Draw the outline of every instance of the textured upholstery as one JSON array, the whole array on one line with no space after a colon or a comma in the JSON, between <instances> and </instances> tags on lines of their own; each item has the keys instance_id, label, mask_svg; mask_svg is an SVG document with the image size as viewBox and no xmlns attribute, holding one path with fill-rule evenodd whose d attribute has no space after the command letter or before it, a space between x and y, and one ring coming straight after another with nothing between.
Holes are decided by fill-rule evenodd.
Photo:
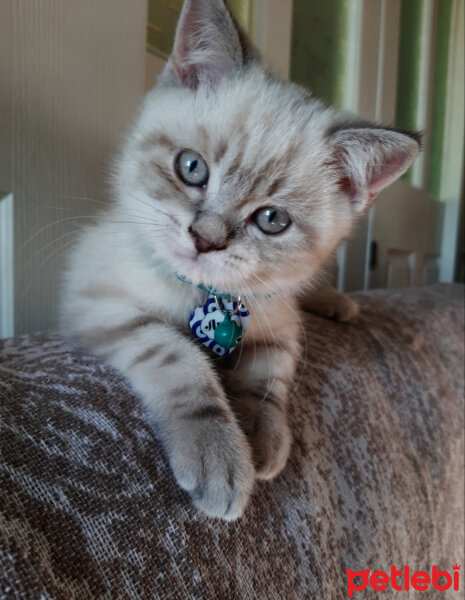
<instances>
[{"instance_id":1,"label":"textured upholstery","mask_svg":"<svg viewBox=\"0 0 465 600\"><path fill-rule=\"evenodd\" d=\"M464 323L463 286L437 286L427 288L354 294L361 304L360 316L349 324L338 324L313 315L305 315L306 348L288 410L295 440L289 465L274 482L259 482L244 518L233 523L210 520L198 513L175 483L141 404L121 377L100 360L78 351L56 334L38 334L0 342L0 598L33 598L80 599L92 598L231 599L347 599L346 569L389 569L392 564L430 571L433 563L449 571L455 561L463 565L463 469ZM447 598L449 593L423 592L420 597Z\"/></svg>"}]
</instances>

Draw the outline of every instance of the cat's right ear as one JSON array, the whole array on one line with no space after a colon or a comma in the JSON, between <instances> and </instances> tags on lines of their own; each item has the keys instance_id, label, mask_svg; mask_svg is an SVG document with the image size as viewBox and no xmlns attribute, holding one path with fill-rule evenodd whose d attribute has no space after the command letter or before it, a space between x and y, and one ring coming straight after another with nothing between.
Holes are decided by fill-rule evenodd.
<instances>
[{"instance_id":1,"label":"cat's right ear","mask_svg":"<svg viewBox=\"0 0 465 600\"><path fill-rule=\"evenodd\" d=\"M245 61L240 35L229 12L223 0L185 0L183 8L178 22L173 50L165 68L158 79L158 84L185 86L194 90L203 85L214 87L220 78L241 68Z\"/></svg>"}]
</instances>

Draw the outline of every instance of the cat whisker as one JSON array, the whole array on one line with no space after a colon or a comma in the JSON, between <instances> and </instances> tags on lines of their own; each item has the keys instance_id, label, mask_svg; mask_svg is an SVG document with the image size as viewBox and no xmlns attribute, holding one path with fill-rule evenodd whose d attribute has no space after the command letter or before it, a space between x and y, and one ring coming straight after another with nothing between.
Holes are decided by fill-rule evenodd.
<instances>
[{"instance_id":1,"label":"cat whisker","mask_svg":"<svg viewBox=\"0 0 465 600\"><path fill-rule=\"evenodd\" d=\"M264 327L267 327L274 345L279 348L284 349L278 341L271 326L268 318L266 314L266 310L259 310L258 313L263 320ZM268 380L268 384L262 401L264 401L268 398L276 380L276 376L277 375L273 374L272 378ZM268 349L268 345L266 345L267 355L268 359L268 363L271 371L272 362L272 358L270 353ZM266 300L262 300L262 302L266 302ZM248 285L248 289L250 289Z\"/></svg>"},{"instance_id":2,"label":"cat whisker","mask_svg":"<svg viewBox=\"0 0 465 600\"><path fill-rule=\"evenodd\" d=\"M52 239L51 241L45 244L36 250L34 252L25 263L23 269L27 268L32 261L45 250L51 246L59 242L63 239L71 235L75 236L79 234L79 230L74 230L72 231L66 232L61 235L57 238Z\"/></svg>"},{"instance_id":3,"label":"cat whisker","mask_svg":"<svg viewBox=\"0 0 465 600\"><path fill-rule=\"evenodd\" d=\"M292 313L295 317L300 330L302 339L304 344L304 358L296 357L297 361L302 363L304 366L307 362L308 356L308 346L305 328L299 315L289 304L282 296L278 291L274 289L261 279L258 275L254 274L254 277L269 289L271 293L272 293L278 296ZM305 371L301 368L301 373L299 379L294 387L297 389L301 382Z\"/></svg>"},{"instance_id":4,"label":"cat whisker","mask_svg":"<svg viewBox=\"0 0 465 600\"><path fill-rule=\"evenodd\" d=\"M160 221L155 220L151 217L141 213L130 212L114 207L111 213L118 217L120 216L122 218L127 217L135 219L140 219L144 222L156 224L156 225L161 224ZM95 213L94 214L84 215L72 215L78 218L82 218L97 219L105 218L103 214ZM60 207L46 206L45 208L64 211L75 211L75 206L67 207ZM58 220L52 223L54 224L52 225L59 224L63 221Z\"/></svg>"},{"instance_id":5,"label":"cat whisker","mask_svg":"<svg viewBox=\"0 0 465 600\"><path fill-rule=\"evenodd\" d=\"M66 217L45 225L37 231L32 234L22 245L23 248L27 247L34 239L52 227L55 227L64 223L72 222L81 220L98 221L100 220L107 223L123 224L152 225L163 225L158 222L154 221L151 222L147 220L120 220L110 219L104 215L74 215L72 216Z\"/></svg>"},{"instance_id":6,"label":"cat whisker","mask_svg":"<svg viewBox=\"0 0 465 600\"><path fill-rule=\"evenodd\" d=\"M163 213L157 207L151 206L140 199L134 196L134 198L152 209L150 214L144 214L130 213L114 205L114 202L100 200L83 196L74 196L63 194L60 197L65 198L90 202L108 207L112 206L116 214L133 218L137 220L142 219L141 224L152 222L155 226L161 223L153 219L153 210ZM66 216L51 223L48 223L34 233L22 244L24 248L39 235L50 228L60 225L68 221L72 221L82 219L106 219L106 217L98 214L88 215L77 215ZM71 210L76 207L53 206L47 205L44 208L63 211ZM17 192L26 199L32 200L31 196L20 190Z\"/></svg>"},{"instance_id":7,"label":"cat whisker","mask_svg":"<svg viewBox=\"0 0 465 600\"><path fill-rule=\"evenodd\" d=\"M265 341L267 337L263 321L261 318L264 313L262 311L258 301L255 297L250 288L244 280L243 284L246 290L248 300L252 307L252 314L254 314L256 322ZM270 393L273 384L273 380L268 380L267 387L262 401L266 400ZM271 366L272 361L269 349L267 344L265 342L265 350L269 366ZM254 337L254 353L253 366L256 362L256 341ZM273 335L272 331L270 330L272 335Z\"/></svg>"},{"instance_id":8,"label":"cat whisker","mask_svg":"<svg viewBox=\"0 0 465 600\"><path fill-rule=\"evenodd\" d=\"M106 206L111 206L115 203L114 202L110 200L111 201L99 200L94 198L90 198L85 196L76 196L64 194L60 196L63 198L83 201L97 203Z\"/></svg>"},{"instance_id":9,"label":"cat whisker","mask_svg":"<svg viewBox=\"0 0 465 600\"><path fill-rule=\"evenodd\" d=\"M132 216L136 218L141 218L152 219L153 215L152 216L153 210L149 212L145 213L138 213L134 212L130 213L128 211L124 210L113 201L104 201L92 198L77 196L62 195L63 199L64 198L79 200L90 202L112 208L112 211L123 215ZM153 208L146 203L149 208ZM73 207L69 207L70 209Z\"/></svg>"},{"instance_id":10,"label":"cat whisker","mask_svg":"<svg viewBox=\"0 0 465 600\"><path fill-rule=\"evenodd\" d=\"M25 262L24 268L26 268L35 257L40 254L46 249L52 245L56 244L61 240L71 235L79 235L79 229L74 229L74 230L66 232L61 235L57 238L55 238L50 241L36 250L35 249L32 256ZM165 228L159 227L155 229L152 227L149 229L158 233L166 231L171 231L173 228ZM107 232L115 235L122 232L120 231L115 231L113 232Z\"/></svg>"},{"instance_id":11,"label":"cat whisker","mask_svg":"<svg viewBox=\"0 0 465 600\"><path fill-rule=\"evenodd\" d=\"M236 363L233 369L233 370L237 370L238 365L239 365L242 355L243 351L243 345L241 342L239 350L239 355ZM238 291L241 287L240 285L236 285L236 281L234 278L234 285L237 287ZM255 344L255 339L254 342Z\"/></svg>"},{"instance_id":12,"label":"cat whisker","mask_svg":"<svg viewBox=\"0 0 465 600\"><path fill-rule=\"evenodd\" d=\"M61 251L73 249L78 247L78 243L73 239L60 246L52 252L36 267L27 287L23 291L21 295L23 297L28 294L33 284L37 279L38 275L41 273L41 269L55 256ZM25 277L26 273L23 272L23 275L20 275L20 282L19 287L22 287L21 279Z\"/></svg>"},{"instance_id":13,"label":"cat whisker","mask_svg":"<svg viewBox=\"0 0 465 600\"><path fill-rule=\"evenodd\" d=\"M171 217L171 216L178 217L185 216L183 215L171 214L161 209L160 207L153 204L150 204L144 201L128 191L129 196L134 199L149 207L150 209L155 210L166 216ZM154 202L156 201L155 199Z\"/></svg>"}]
</instances>

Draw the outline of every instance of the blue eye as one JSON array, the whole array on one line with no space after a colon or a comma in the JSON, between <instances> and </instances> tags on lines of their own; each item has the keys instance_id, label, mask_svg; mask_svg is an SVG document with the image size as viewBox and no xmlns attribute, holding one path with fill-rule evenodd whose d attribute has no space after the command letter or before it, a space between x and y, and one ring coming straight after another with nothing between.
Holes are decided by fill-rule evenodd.
<instances>
[{"instance_id":1,"label":"blue eye","mask_svg":"<svg viewBox=\"0 0 465 600\"><path fill-rule=\"evenodd\" d=\"M206 185L209 175L208 167L202 157L198 154L192 151L182 151L178 156L175 164L178 175L185 184L193 186L202 187Z\"/></svg>"},{"instance_id":2,"label":"blue eye","mask_svg":"<svg viewBox=\"0 0 465 600\"><path fill-rule=\"evenodd\" d=\"M291 219L287 212L281 209L273 207L265 207L258 210L253 214L252 218L254 222L261 231L266 234L271 235L277 234L283 232L291 223Z\"/></svg>"}]
</instances>

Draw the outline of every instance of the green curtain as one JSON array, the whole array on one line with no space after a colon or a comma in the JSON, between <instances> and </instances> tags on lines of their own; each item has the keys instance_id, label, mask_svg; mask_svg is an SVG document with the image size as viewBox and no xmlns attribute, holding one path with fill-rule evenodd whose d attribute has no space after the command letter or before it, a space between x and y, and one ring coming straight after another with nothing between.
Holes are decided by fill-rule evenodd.
<instances>
[{"instance_id":1,"label":"green curtain","mask_svg":"<svg viewBox=\"0 0 465 600\"><path fill-rule=\"evenodd\" d=\"M294 0L293 11L293 23L291 57L291 79L297 83L309 88L315 95L329 104L333 104L342 108L344 95L345 59L349 0Z\"/></svg>"}]
</instances>

